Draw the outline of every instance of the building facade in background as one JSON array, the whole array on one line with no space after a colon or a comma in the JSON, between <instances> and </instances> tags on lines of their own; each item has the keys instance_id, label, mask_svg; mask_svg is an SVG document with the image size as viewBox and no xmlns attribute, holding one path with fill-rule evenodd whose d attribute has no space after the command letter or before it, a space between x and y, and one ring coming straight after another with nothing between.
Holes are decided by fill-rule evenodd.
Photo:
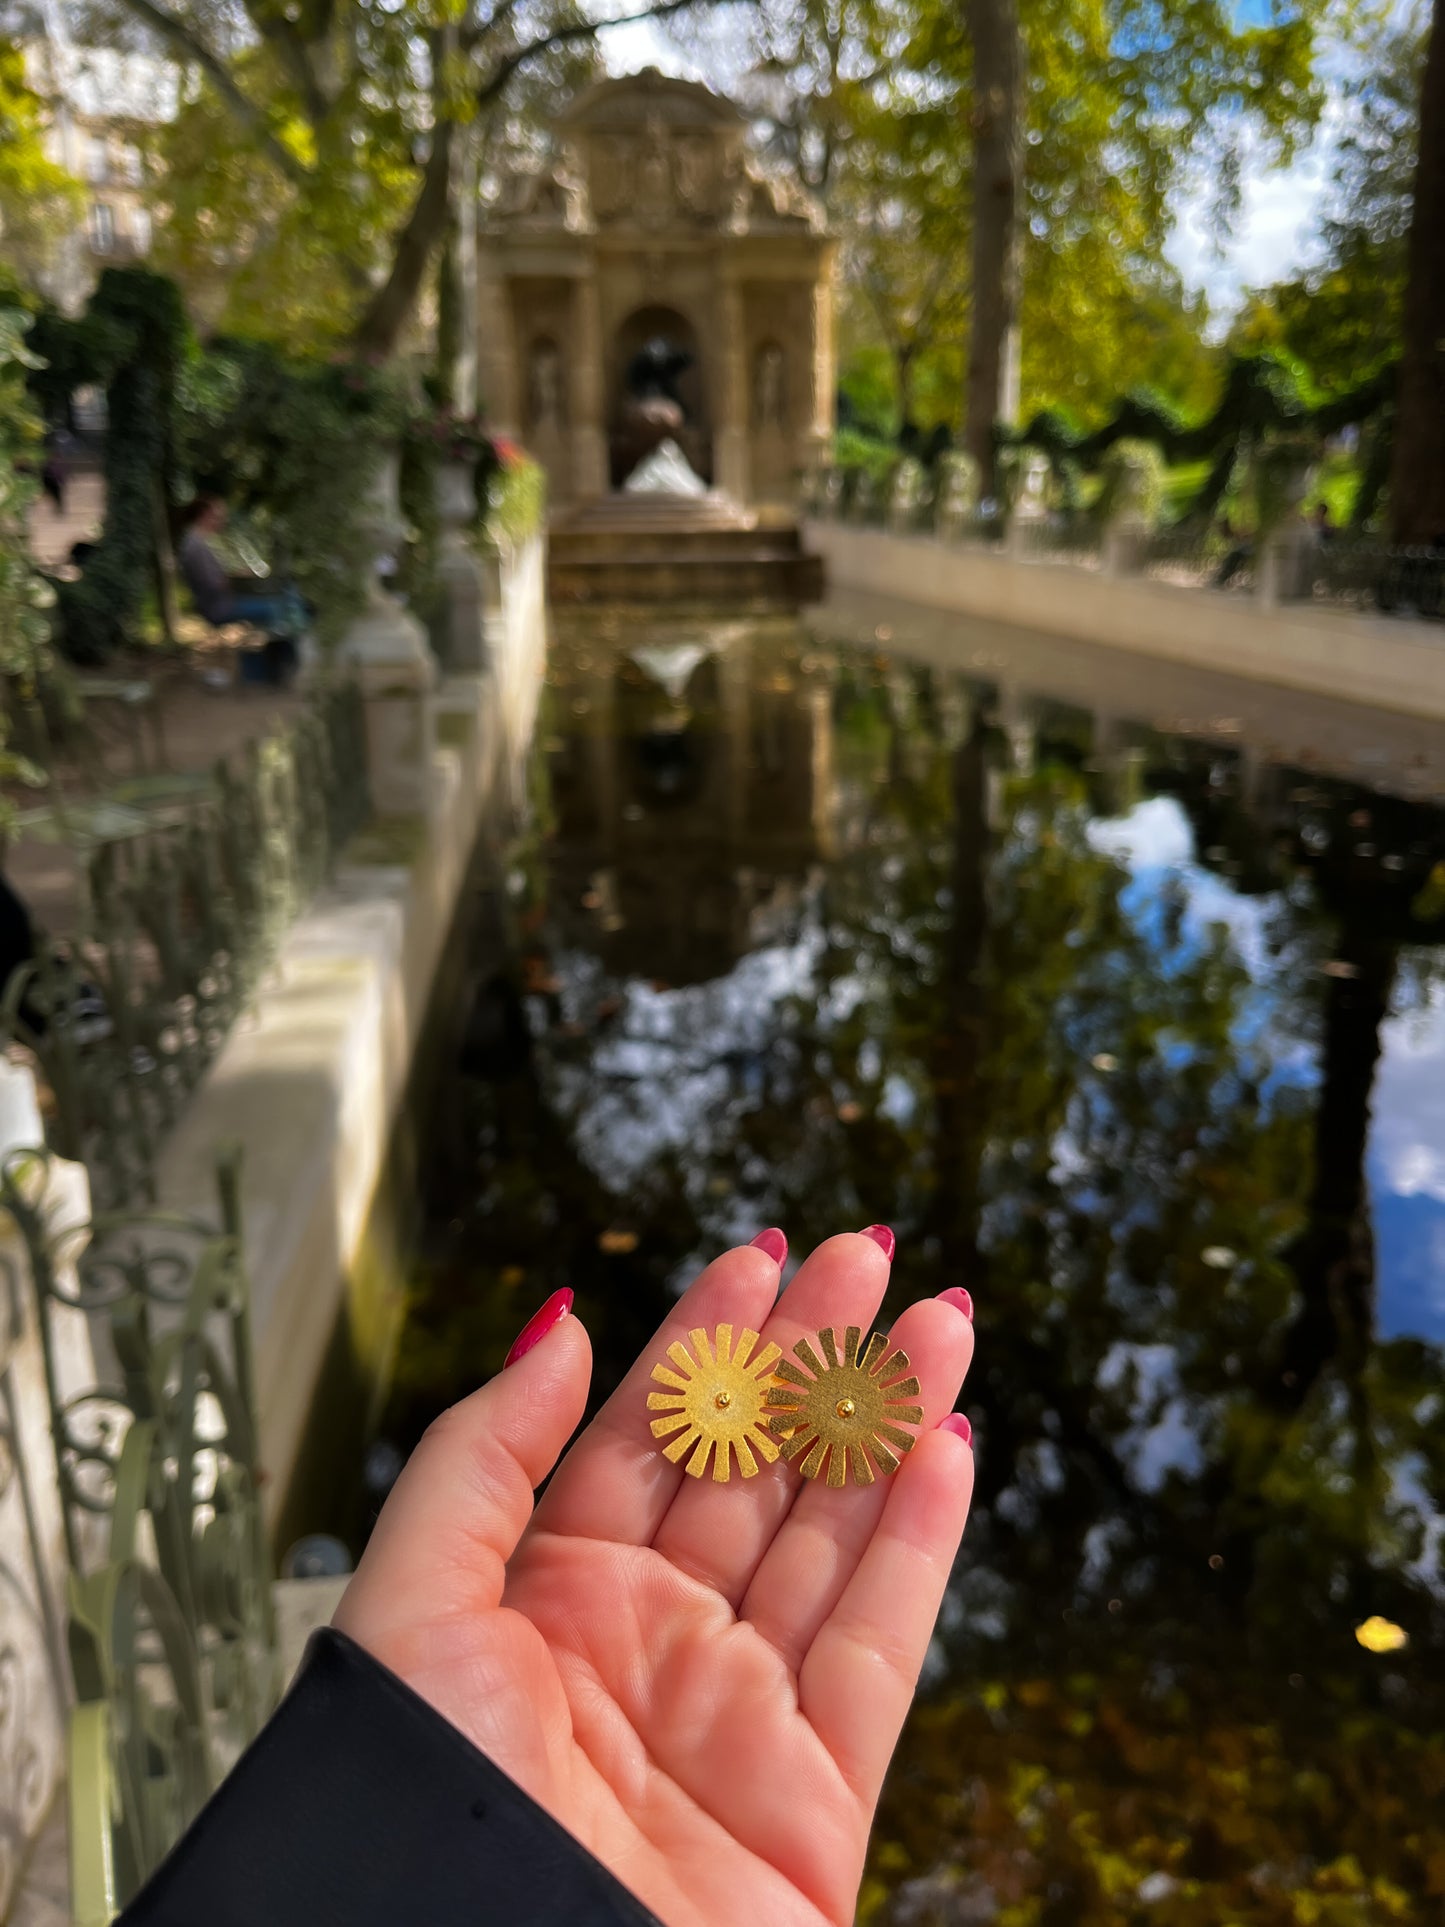
<instances>
[{"instance_id":1,"label":"building facade in background","mask_svg":"<svg viewBox=\"0 0 1445 1927\"><path fill-rule=\"evenodd\" d=\"M834 408L833 245L818 207L795 182L765 175L748 149L746 124L738 108L699 85L650 71L588 87L556 120L550 160L502 182L498 200L482 207L478 251L478 356L481 391L495 426L519 437L547 468L552 499L560 504L589 502L624 484L636 450L628 440L628 408L647 384L646 357L651 347L682 418L675 437L695 473L740 504L785 503L831 441Z\"/></svg>"},{"instance_id":2,"label":"building facade in background","mask_svg":"<svg viewBox=\"0 0 1445 1927\"><path fill-rule=\"evenodd\" d=\"M144 52L80 46L72 41L61 0L47 0L29 12L23 44L28 85L47 106L49 157L81 184L86 194L83 218L74 232L60 239L44 278L44 292L68 313L82 306L103 267L144 260L151 247L154 197L145 158L145 130L176 115L180 74L175 66Z\"/></svg>"}]
</instances>

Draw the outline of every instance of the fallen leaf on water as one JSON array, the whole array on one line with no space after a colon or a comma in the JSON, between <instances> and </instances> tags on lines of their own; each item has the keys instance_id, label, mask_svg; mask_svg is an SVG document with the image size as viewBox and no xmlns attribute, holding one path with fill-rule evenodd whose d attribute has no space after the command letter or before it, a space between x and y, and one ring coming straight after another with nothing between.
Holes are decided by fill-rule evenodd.
<instances>
[{"instance_id":1,"label":"fallen leaf on water","mask_svg":"<svg viewBox=\"0 0 1445 1927\"><path fill-rule=\"evenodd\" d=\"M1396 1652L1408 1644L1408 1635L1403 1628L1377 1614L1368 1618L1355 1628L1355 1637L1362 1647L1375 1654Z\"/></svg>"},{"instance_id":2,"label":"fallen leaf on water","mask_svg":"<svg viewBox=\"0 0 1445 1927\"><path fill-rule=\"evenodd\" d=\"M1331 959L1320 966L1321 974L1334 979L1349 980L1357 978L1359 974L1358 966L1345 960Z\"/></svg>"},{"instance_id":3,"label":"fallen leaf on water","mask_svg":"<svg viewBox=\"0 0 1445 1927\"><path fill-rule=\"evenodd\" d=\"M1212 1245L1203 1249L1200 1255L1203 1263L1212 1269L1223 1270L1232 1268L1237 1261L1237 1253L1231 1248L1221 1245Z\"/></svg>"},{"instance_id":4,"label":"fallen leaf on water","mask_svg":"<svg viewBox=\"0 0 1445 1927\"><path fill-rule=\"evenodd\" d=\"M601 1233L597 1241L599 1250L608 1255L625 1255L635 1251L639 1242L639 1235L635 1232L619 1228L612 1228Z\"/></svg>"},{"instance_id":5,"label":"fallen leaf on water","mask_svg":"<svg viewBox=\"0 0 1445 1927\"><path fill-rule=\"evenodd\" d=\"M837 1106L836 1114L839 1120L846 1124L852 1124L860 1120L863 1114L862 1106L857 1102L850 1099Z\"/></svg>"}]
</instances>

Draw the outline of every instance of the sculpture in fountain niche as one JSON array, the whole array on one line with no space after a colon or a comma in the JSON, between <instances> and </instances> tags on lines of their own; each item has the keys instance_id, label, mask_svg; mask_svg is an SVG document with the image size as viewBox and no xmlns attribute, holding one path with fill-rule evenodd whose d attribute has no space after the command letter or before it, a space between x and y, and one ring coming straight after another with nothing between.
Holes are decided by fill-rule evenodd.
<instances>
[{"instance_id":1,"label":"sculpture in fountain niche","mask_svg":"<svg viewBox=\"0 0 1445 1927\"><path fill-rule=\"evenodd\" d=\"M549 337L539 337L532 346L530 378L530 409L532 425L537 430L560 430L563 420L562 366L558 345Z\"/></svg>"},{"instance_id":2,"label":"sculpture in fountain niche","mask_svg":"<svg viewBox=\"0 0 1445 1927\"><path fill-rule=\"evenodd\" d=\"M528 149L478 208L479 378L507 424L535 439L560 521L602 505L670 437L708 488L739 507L788 511L798 475L818 465L831 437L835 249L821 212L797 181L774 173L753 152L753 115L701 85L652 71L596 82L550 114L545 153ZM546 335L556 343L560 366L536 345Z\"/></svg>"},{"instance_id":3,"label":"sculpture in fountain niche","mask_svg":"<svg viewBox=\"0 0 1445 1927\"><path fill-rule=\"evenodd\" d=\"M688 351L660 334L646 341L628 362L624 376L626 398L621 412L624 444L624 473L631 473L665 442L674 442L688 421L680 390L680 380L694 359Z\"/></svg>"},{"instance_id":4,"label":"sculpture in fountain niche","mask_svg":"<svg viewBox=\"0 0 1445 1927\"><path fill-rule=\"evenodd\" d=\"M786 398L785 393L786 362L783 349L778 342L768 342L759 350L755 368L754 391L754 414L757 427L764 430L782 431L785 427Z\"/></svg>"}]
</instances>

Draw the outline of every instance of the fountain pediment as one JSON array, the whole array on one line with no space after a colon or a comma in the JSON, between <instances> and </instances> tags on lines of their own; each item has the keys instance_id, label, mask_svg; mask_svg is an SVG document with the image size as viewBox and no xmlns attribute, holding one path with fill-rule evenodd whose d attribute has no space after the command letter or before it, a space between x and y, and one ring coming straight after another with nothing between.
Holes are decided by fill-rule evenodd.
<instances>
[{"instance_id":1,"label":"fountain pediment","mask_svg":"<svg viewBox=\"0 0 1445 1927\"><path fill-rule=\"evenodd\" d=\"M815 466L832 433L834 249L819 209L797 180L776 175L750 149L747 116L705 86L650 71L589 86L555 118L548 157L491 186L479 233L479 381L497 428L532 447L548 471L552 500L573 509L617 491L665 436L673 440L711 497L748 509L791 505L800 475ZM647 355L675 371L664 391L639 384L638 368Z\"/></svg>"}]
</instances>

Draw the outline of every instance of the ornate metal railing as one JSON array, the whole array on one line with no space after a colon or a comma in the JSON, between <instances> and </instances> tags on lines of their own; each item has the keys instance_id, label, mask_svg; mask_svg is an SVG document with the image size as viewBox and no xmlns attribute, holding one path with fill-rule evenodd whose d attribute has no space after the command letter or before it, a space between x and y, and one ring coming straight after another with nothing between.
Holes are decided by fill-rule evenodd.
<instances>
[{"instance_id":1,"label":"ornate metal railing","mask_svg":"<svg viewBox=\"0 0 1445 1927\"><path fill-rule=\"evenodd\" d=\"M69 1648L76 1695L68 1747L73 1919L84 1927L108 1922L160 1861L274 1705L280 1685L269 1566L260 1505L247 1286L239 1233L238 1174L233 1160L220 1166L220 1227L174 1217L110 1214L58 1229L49 1221L50 1155L20 1151L0 1168L0 1200L23 1237L39 1318L69 1566ZM91 1346L74 1343L80 1329L94 1343L95 1369L85 1369Z\"/></svg>"},{"instance_id":2,"label":"ornate metal railing","mask_svg":"<svg viewBox=\"0 0 1445 1927\"><path fill-rule=\"evenodd\" d=\"M0 1029L32 1050L51 1097L46 1130L53 1150L88 1165L95 1198L106 1207L153 1199L155 1152L275 954L288 925L332 868L339 851L368 814L363 698L352 683L340 683L318 691L299 720L217 767L211 786L180 813L133 838L101 845L88 860L82 934L73 942L43 942L35 963L14 976L0 1004Z\"/></svg>"}]
</instances>

